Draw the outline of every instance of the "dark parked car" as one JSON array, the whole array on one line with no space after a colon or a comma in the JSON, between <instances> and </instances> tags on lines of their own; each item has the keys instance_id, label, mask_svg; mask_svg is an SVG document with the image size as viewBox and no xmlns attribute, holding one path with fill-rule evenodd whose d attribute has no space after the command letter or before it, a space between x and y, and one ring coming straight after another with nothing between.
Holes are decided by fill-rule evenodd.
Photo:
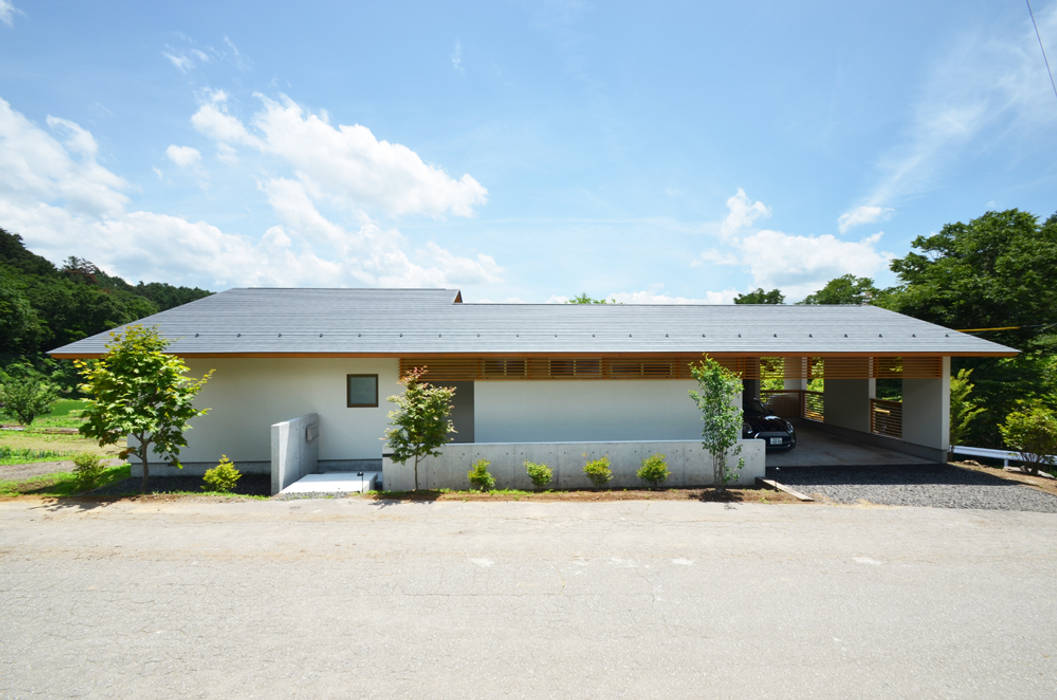
<instances>
[{"instance_id":1,"label":"dark parked car","mask_svg":"<svg viewBox=\"0 0 1057 700\"><path fill-rule=\"evenodd\" d=\"M797 438L794 426L791 422L773 413L756 398L746 398L743 403L743 423L742 438L747 439L759 439L766 440L766 449L793 449L797 443Z\"/></svg>"}]
</instances>

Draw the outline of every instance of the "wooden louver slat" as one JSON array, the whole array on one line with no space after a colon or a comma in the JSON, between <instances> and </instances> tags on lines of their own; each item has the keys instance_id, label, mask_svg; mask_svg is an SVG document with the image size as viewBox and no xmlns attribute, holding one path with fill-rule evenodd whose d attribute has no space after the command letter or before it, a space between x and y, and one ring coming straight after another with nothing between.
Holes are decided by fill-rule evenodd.
<instances>
[{"instance_id":1,"label":"wooden louver slat","mask_svg":"<svg viewBox=\"0 0 1057 700\"><path fill-rule=\"evenodd\" d=\"M414 367L424 366L428 368L427 378L436 381L546 380L687 379L691 378L690 366L701 360L701 355L658 355L652 356L588 357L478 357L414 356L401 358L399 363L401 375ZM938 356L905 357L889 356L863 357L859 356L841 357L727 357L716 358L719 363L745 379L783 378L788 379L858 379L879 378L934 379L942 376L942 358Z\"/></svg>"}]
</instances>

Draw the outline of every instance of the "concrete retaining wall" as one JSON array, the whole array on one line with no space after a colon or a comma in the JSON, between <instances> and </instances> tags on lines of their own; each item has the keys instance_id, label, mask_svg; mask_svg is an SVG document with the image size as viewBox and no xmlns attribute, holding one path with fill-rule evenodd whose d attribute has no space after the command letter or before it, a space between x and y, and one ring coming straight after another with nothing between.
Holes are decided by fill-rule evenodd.
<instances>
[{"instance_id":1,"label":"concrete retaining wall","mask_svg":"<svg viewBox=\"0 0 1057 700\"><path fill-rule=\"evenodd\" d=\"M475 461L485 458L491 462L489 470L496 479L496 488L534 489L522 463L529 461L548 465L554 473L550 489L572 489L593 487L582 470L586 461L609 456L614 477L609 488L638 488L644 485L635 475L645 457L658 453L666 455L671 475L665 484L674 487L711 485L713 478L711 456L703 450L698 440L665 441L554 442L550 443L450 443L443 448L440 457L424 457L419 464L419 489L453 488L464 489L469 487L467 473ZM745 465L734 485L750 485L765 473L765 444L759 440L740 441ZM383 459L384 488L393 491L411 490L413 486L413 463L399 464L386 455ZM728 457L728 464L736 464L737 457Z\"/></svg>"},{"instance_id":2,"label":"concrete retaining wall","mask_svg":"<svg viewBox=\"0 0 1057 700\"><path fill-rule=\"evenodd\" d=\"M273 495L305 475L316 472L318 467L319 425L319 418L317 414L311 413L271 425L271 490Z\"/></svg>"}]
</instances>

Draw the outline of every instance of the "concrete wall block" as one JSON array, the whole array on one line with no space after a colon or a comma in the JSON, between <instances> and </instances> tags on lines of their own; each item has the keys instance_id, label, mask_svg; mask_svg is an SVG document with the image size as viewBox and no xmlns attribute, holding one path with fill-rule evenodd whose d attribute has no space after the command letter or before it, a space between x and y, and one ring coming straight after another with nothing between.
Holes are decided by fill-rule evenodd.
<instances>
[{"instance_id":1,"label":"concrete wall block","mask_svg":"<svg viewBox=\"0 0 1057 700\"><path fill-rule=\"evenodd\" d=\"M523 443L515 446L513 453L514 470L519 471L526 485L522 488L531 490L535 488L527 474L524 464L527 461L548 466L554 474L548 488L556 488L557 473L556 464L556 452L554 448L542 443Z\"/></svg>"},{"instance_id":2,"label":"concrete wall block","mask_svg":"<svg viewBox=\"0 0 1057 700\"><path fill-rule=\"evenodd\" d=\"M390 457L384 456L382 460L383 481L385 490L396 491L407 491L413 489L412 463L403 464L397 463Z\"/></svg>"},{"instance_id":3,"label":"concrete wall block","mask_svg":"<svg viewBox=\"0 0 1057 700\"><path fill-rule=\"evenodd\" d=\"M691 443L684 443L684 472L682 485L688 487L704 486L710 484L712 480L712 470L711 455L703 449L700 441Z\"/></svg>"},{"instance_id":4,"label":"concrete wall block","mask_svg":"<svg viewBox=\"0 0 1057 700\"><path fill-rule=\"evenodd\" d=\"M699 443L688 441L667 444L661 452L666 455L671 476L666 484L677 487L685 486L689 477L692 473L693 465L692 461L700 450Z\"/></svg>"},{"instance_id":5,"label":"concrete wall block","mask_svg":"<svg viewBox=\"0 0 1057 700\"><path fill-rule=\"evenodd\" d=\"M695 441L628 442L556 443L451 443L442 448L441 456L424 458L419 465L419 487L423 489L455 488L464 489L469 487L467 473L473 463L480 459L487 459L498 488L533 489L523 465L526 460L549 465L554 474L550 487L556 489L592 488L592 484L583 472L583 467L587 461L608 455L614 475L609 488L640 488L644 485L636 474L644 458L655 453L665 454L672 474L667 483L673 487L709 485L712 479L711 459ZM757 476L764 476L765 450L762 441L750 440L741 442L746 465L737 483L751 486ZM382 468L387 490L410 490L413 485L411 466L401 467L385 457Z\"/></svg>"},{"instance_id":6,"label":"concrete wall block","mask_svg":"<svg viewBox=\"0 0 1057 700\"><path fill-rule=\"evenodd\" d=\"M559 483L558 488L567 489L588 488L592 485L583 472L583 467L588 460L595 459L603 455L595 453L587 444L578 444L573 446L562 446L562 449L556 449L557 474Z\"/></svg>"},{"instance_id":7,"label":"concrete wall block","mask_svg":"<svg viewBox=\"0 0 1057 700\"><path fill-rule=\"evenodd\" d=\"M271 487L273 495L307 474L316 472L318 464L318 452L319 418L317 414L311 413L271 425Z\"/></svg>"}]
</instances>

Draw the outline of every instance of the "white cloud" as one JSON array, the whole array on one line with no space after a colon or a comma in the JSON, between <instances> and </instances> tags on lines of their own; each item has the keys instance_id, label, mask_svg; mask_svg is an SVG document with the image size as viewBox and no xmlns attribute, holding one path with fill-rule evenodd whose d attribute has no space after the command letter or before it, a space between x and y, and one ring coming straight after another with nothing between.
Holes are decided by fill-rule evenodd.
<instances>
[{"instance_id":1,"label":"white cloud","mask_svg":"<svg viewBox=\"0 0 1057 700\"><path fill-rule=\"evenodd\" d=\"M802 297L820 288L829 280L844 274L872 277L886 266L892 255L876 250L883 233L877 233L857 241L846 241L829 234L817 236L795 235L773 230L761 230L743 239L739 247L742 257L741 264L748 266L755 285L766 289L779 288L790 298Z\"/></svg>"},{"instance_id":2,"label":"white cloud","mask_svg":"<svg viewBox=\"0 0 1057 700\"><path fill-rule=\"evenodd\" d=\"M87 131L74 122L49 115L46 119L46 123L55 131L65 135L64 141L68 149L80 155L90 158L94 158L98 150L98 146L93 136Z\"/></svg>"},{"instance_id":3,"label":"white cloud","mask_svg":"<svg viewBox=\"0 0 1057 700\"><path fill-rule=\"evenodd\" d=\"M730 304L738 293L737 290L728 289L720 291L705 291L701 297L692 297L672 296L650 290L644 290L629 292L614 292L606 297L612 299L618 303L631 304L687 305L692 304Z\"/></svg>"},{"instance_id":4,"label":"white cloud","mask_svg":"<svg viewBox=\"0 0 1057 700\"><path fill-rule=\"evenodd\" d=\"M186 54L178 54L163 50L162 55L169 60L172 65L185 74L194 67L194 61L193 57Z\"/></svg>"},{"instance_id":5,"label":"white cloud","mask_svg":"<svg viewBox=\"0 0 1057 700\"><path fill-rule=\"evenodd\" d=\"M317 248L329 250L334 258L347 261L348 273L363 284L383 286L445 286L494 282L499 280L502 270L491 256L480 254L472 258L457 256L434 243L428 242L418 257L430 261L428 265L414 263L406 251L407 242L398 230L381 228L361 212L357 228L346 228L325 217L318 209L301 182L288 179L274 179L261 184L270 204L282 223L282 228L274 233L293 234L299 239L312 242Z\"/></svg>"},{"instance_id":6,"label":"white cloud","mask_svg":"<svg viewBox=\"0 0 1057 700\"><path fill-rule=\"evenodd\" d=\"M406 146L377 139L368 127L360 125L332 125L325 113L311 114L287 97L278 102L259 95L263 107L253 118L253 133L226 109L226 96L221 93L209 98L192 117L192 125L206 136L229 146L244 145L276 157L292 169L314 199L323 199L336 206L377 211L396 216L410 214L472 216L476 206L485 204L488 191L468 173L456 180L437 166L428 164L416 153Z\"/></svg>"},{"instance_id":7,"label":"white cloud","mask_svg":"<svg viewBox=\"0 0 1057 700\"><path fill-rule=\"evenodd\" d=\"M842 235L852 228L863 224L872 223L889 218L894 210L889 208L871 205L862 205L846 212L840 215L838 219L838 229Z\"/></svg>"},{"instance_id":8,"label":"white cloud","mask_svg":"<svg viewBox=\"0 0 1057 700\"><path fill-rule=\"evenodd\" d=\"M218 90L208 93L208 98L191 117L191 123L199 132L217 141L220 146L246 145L260 148L261 144L255 137L251 136L241 121L228 113L227 106L228 97L224 91Z\"/></svg>"},{"instance_id":9,"label":"white cloud","mask_svg":"<svg viewBox=\"0 0 1057 700\"><path fill-rule=\"evenodd\" d=\"M451 62L454 69L459 72L464 72L465 70L462 64L462 46L460 40L456 40L450 57Z\"/></svg>"},{"instance_id":10,"label":"white cloud","mask_svg":"<svg viewBox=\"0 0 1057 700\"><path fill-rule=\"evenodd\" d=\"M752 225L757 219L769 217L771 213L769 208L760 201L753 202L742 188L738 188L737 192L727 200L728 213L721 226L721 232L724 237L731 236Z\"/></svg>"},{"instance_id":11,"label":"white cloud","mask_svg":"<svg viewBox=\"0 0 1057 700\"><path fill-rule=\"evenodd\" d=\"M673 296L661 292L662 285L655 285L649 290L613 292L601 297L611 303L650 305L676 305L731 304L738 291L733 289L728 289L720 291L705 291L702 296L694 297ZM560 304L567 303L573 298L565 295L553 295L544 302Z\"/></svg>"},{"instance_id":12,"label":"white cloud","mask_svg":"<svg viewBox=\"0 0 1057 700\"><path fill-rule=\"evenodd\" d=\"M1002 36L992 26L982 27L961 37L929 71L918 91L921 96L913 107L908 126L898 142L878 160L878 181L864 200L873 205L891 204L903 198L927 191L938 173L963 156L968 148L975 151L1010 135L1029 133L1040 125L1053 124L1053 98L1051 86L1038 50L1038 42L1026 12L1016 34ZM1036 13L1042 38L1057 36L1057 3Z\"/></svg>"},{"instance_id":13,"label":"white cloud","mask_svg":"<svg viewBox=\"0 0 1057 700\"><path fill-rule=\"evenodd\" d=\"M65 145L12 109L6 101L0 98L0 192L24 202L55 200L74 210L102 213L120 210L128 200L123 191L128 186L125 181L96 162L94 138L75 123L51 117L47 121L65 140Z\"/></svg>"},{"instance_id":14,"label":"white cloud","mask_svg":"<svg viewBox=\"0 0 1057 700\"><path fill-rule=\"evenodd\" d=\"M893 255L877 249L883 235L879 232L856 241L843 240L829 234L815 236L790 234L781 231L765 229L746 231L752 221L771 211L761 202L752 202L740 188L736 195L727 200L728 221L738 222L737 226L725 226L720 236L723 247L704 251L690 265L699 267L709 264L743 267L749 270L754 286L766 289L780 288L791 301L816 291L831 279L847 273L872 277L885 268Z\"/></svg>"},{"instance_id":15,"label":"white cloud","mask_svg":"<svg viewBox=\"0 0 1057 700\"><path fill-rule=\"evenodd\" d=\"M199 151L193 147L187 146L169 145L166 150L167 157L176 165L183 168L189 167L198 163L201 159L201 155Z\"/></svg>"},{"instance_id":16,"label":"white cloud","mask_svg":"<svg viewBox=\"0 0 1057 700\"><path fill-rule=\"evenodd\" d=\"M12 27L14 23L14 16L17 14L25 14L17 8L8 0L0 0L0 22L10 27Z\"/></svg>"},{"instance_id":17,"label":"white cloud","mask_svg":"<svg viewBox=\"0 0 1057 700\"><path fill-rule=\"evenodd\" d=\"M221 288L237 285L325 286L457 286L497 281L503 270L492 257L483 254L459 255L432 242L413 247L398 230L380 227L363 212L354 213L351 226L335 223L320 212L304 181L290 178L265 179L260 186L278 220L258 237L224 231L211 224L157 212L129 210L125 181L96 162L97 145L91 134L72 121L51 117L46 122L56 135L51 135L0 100L0 221L7 230L21 234L33 250L55 261L73 255L90 259L104 269L132 281L149 280ZM200 154L193 148L173 145L166 152L177 165L199 163Z\"/></svg>"}]
</instances>

